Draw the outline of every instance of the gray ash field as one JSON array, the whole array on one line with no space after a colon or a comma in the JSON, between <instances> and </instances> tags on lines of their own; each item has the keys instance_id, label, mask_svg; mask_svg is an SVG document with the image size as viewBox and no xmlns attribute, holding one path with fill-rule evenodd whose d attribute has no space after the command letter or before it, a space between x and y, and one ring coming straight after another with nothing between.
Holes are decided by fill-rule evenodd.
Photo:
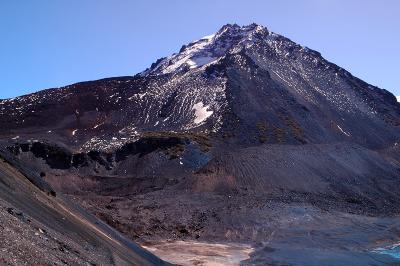
<instances>
[{"instance_id":1,"label":"gray ash field","mask_svg":"<svg viewBox=\"0 0 400 266\"><path fill-rule=\"evenodd\" d=\"M88 211L132 240L172 263L192 265L214 265L238 263L245 265L400 265L395 255L385 254L384 247L394 252L400 240L400 105L392 94L358 79L345 70L325 60L318 52L299 45L258 25L241 26L227 24L216 33L184 46L176 54L159 60L148 69L133 77L119 77L81 83L0 101L0 141L4 156L19 166L19 171L39 174L32 184L44 188L51 197L79 203L84 209L73 209L83 213ZM93 249L97 256L79 250L80 256L59 256L64 260L84 261L87 256L100 259L108 253ZM201 257L198 250L188 251L185 243L203 243ZM7 204L7 194L1 194L0 206ZM3 206L1 219L16 219L7 216ZM179 258L179 251L190 254ZM61 232L53 228L55 234Z\"/></svg>"}]
</instances>

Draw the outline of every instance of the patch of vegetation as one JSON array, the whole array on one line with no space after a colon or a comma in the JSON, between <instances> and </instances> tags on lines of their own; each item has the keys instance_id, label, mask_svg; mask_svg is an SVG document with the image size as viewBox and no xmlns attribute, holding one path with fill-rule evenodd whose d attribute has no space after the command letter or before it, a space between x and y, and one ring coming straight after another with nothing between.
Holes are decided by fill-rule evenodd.
<instances>
[{"instance_id":1,"label":"patch of vegetation","mask_svg":"<svg viewBox=\"0 0 400 266\"><path fill-rule=\"evenodd\" d=\"M265 132L266 131L268 126L267 123L268 122L259 122L256 124L256 128L257 127L259 131Z\"/></svg>"},{"instance_id":2,"label":"patch of vegetation","mask_svg":"<svg viewBox=\"0 0 400 266\"><path fill-rule=\"evenodd\" d=\"M290 130L292 134L293 138L302 143L306 143L305 139L304 138L304 132L299 123L291 116L287 114L280 114L279 116L281 119Z\"/></svg>"},{"instance_id":3,"label":"patch of vegetation","mask_svg":"<svg viewBox=\"0 0 400 266\"><path fill-rule=\"evenodd\" d=\"M147 132L143 133L142 138L159 138L164 139L175 138L180 139L181 143L167 149L168 154L174 157L182 155L185 147L184 143L192 142L196 142L199 146L200 150L203 152L209 152L212 148L212 144L211 139L209 135L205 133L181 132L163 132L160 131L156 132Z\"/></svg>"},{"instance_id":4,"label":"patch of vegetation","mask_svg":"<svg viewBox=\"0 0 400 266\"><path fill-rule=\"evenodd\" d=\"M166 150L165 153L171 159L176 159L182 156L185 150L185 146L181 144L176 145Z\"/></svg>"},{"instance_id":5,"label":"patch of vegetation","mask_svg":"<svg viewBox=\"0 0 400 266\"><path fill-rule=\"evenodd\" d=\"M256 126L258 130L258 139L260 143L266 143L268 140L267 132L268 126L267 122L258 122L256 125Z\"/></svg>"},{"instance_id":6,"label":"patch of vegetation","mask_svg":"<svg viewBox=\"0 0 400 266\"><path fill-rule=\"evenodd\" d=\"M285 132L282 128L276 127L273 130L273 135L275 140L279 143L283 143L285 136Z\"/></svg>"}]
</instances>

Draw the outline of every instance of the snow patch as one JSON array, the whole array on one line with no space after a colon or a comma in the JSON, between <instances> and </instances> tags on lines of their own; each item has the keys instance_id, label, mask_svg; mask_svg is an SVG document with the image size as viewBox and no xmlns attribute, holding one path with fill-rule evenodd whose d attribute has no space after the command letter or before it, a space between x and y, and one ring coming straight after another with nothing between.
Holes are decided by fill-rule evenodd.
<instances>
[{"instance_id":1,"label":"snow patch","mask_svg":"<svg viewBox=\"0 0 400 266\"><path fill-rule=\"evenodd\" d=\"M201 102L199 102L194 105L192 109L195 110L195 115L196 117L194 121L195 124L199 124L203 122L214 113L213 112L208 110L209 106L203 106L205 105Z\"/></svg>"},{"instance_id":2,"label":"snow patch","mask_svg":"<svg viewBox=\"0 0 400 266\"><path fill-rule=\"evenodd\" d=\"M128 100L132 101L133 100L137 98L141 99L140 100L144 99L142 98L147 95L147 92L143 92L145 93L138 93L128 98Z\"/></svg>"},{"instance_id":3,"label":"snow patch","mask_svg":"<svg viewBox=\"0 0 400 266\"><path fill-rule=\"evenodd\" d=\"M396 96L397 101L400 102L400 96Z\"/></svg>"},{"instance_id":4,"label":"snow patch","mask_svg":"<svg viewBox=\"0 0 400 266\"><path fill-rule=\"evenodd\" d=\"M163 74L174 73L188 69L195 69L215 62L219 59L226 55L229 50L236 46L240 50L244 47L251 46L262 36L266 37L268 32L264 27L252 25L240 27L236 25L230 25L221 29L218 33L204 37L199 40L192 42L187 45L183 46L179 52L161 60L158 64L151 69L148 69L140 74L142 76L149 74L154 74L158 75Z\"/></svg>"},{"instance_id":5,"label":"snow patch","mask_svg":"<svg viewBox=\"0 0 400 266\"><path fill-rule=\"evenodd\" d=\"M209 57L207 56L205 57L196 57L188 60L187 63L190 67L191 68L196 68L207 64L212 62L216 60L218 58L213 57Z\"/></svg>"},{"instance_id":6,"label":"snow patch","mask_svg":"<svg viewBox=\"0 0 400 266\"><path fill-rule=\"evenodd\" d=\"M203 36L205 37L201 38L201 40L205 40L210 41L213 39L216 34L210 34L212 35Z\"/></svg>"},{"instance_id":7,"label":"snow patch","mask_svg":"<svg viewBox=\"0 0 400 266\"><path fill-rule=\"evenodd\" d=\"M75 136L77 131L79 130L77 129L76 129L72 131L72 136Z\"/></svg>"},{"instance_id":8,"label":"snow patch","mask_svg":"<svg viewBox=\"0 0 400 266\"><path fill-rule=\"evenodd\" d=\"M350 135L350 134L346 132L338 125L337 124L338 129L344 134L349 137Z\"/></svg>"},{"instance_id":9,"label":"snow patch","mask_svg":"<svg viewBox=\"0 0 400 266\"><path fill-rule=\"evenodd\" d=\"M104 124L105 123L101 123L96 125L92 128L95 129L96 129Z\"/></svg>"}]
</instances>

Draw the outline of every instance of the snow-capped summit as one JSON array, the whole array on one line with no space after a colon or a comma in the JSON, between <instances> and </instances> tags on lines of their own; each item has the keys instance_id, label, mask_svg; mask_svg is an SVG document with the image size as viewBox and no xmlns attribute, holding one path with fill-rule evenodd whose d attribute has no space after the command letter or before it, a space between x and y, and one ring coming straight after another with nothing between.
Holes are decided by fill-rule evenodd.
<instances>
[{"instance_id":1,"label":"snow-capped summit","mask_svg":"<svg viewBox=\"0 0 400 266\"><path fill-rule=\"evenodd\" d=\"M264 27L254 23L247 26L240 26L236 24L228 24L224 26L215 34L209 35L183 46L179 52L161 60L152 65L152 67L141 73L142 76L150 74L151 75L158 75L178 72L182 70L198 68L211 63L215 62L228 53L238 51L243 47L251 43L258 38L266 38L269 34L268 30Z\"/></svg>"},{"instance_id":2,"label":"snow-capped summit","mask_svg":"<svg viewBox=\"0 0 400 266\"><path fill-rule=\"evenodd\" d=\"M140 75L107 79L70 85L65 87L41 92L0 102L0 136L14 140L37 139L54 140L79 150L112 150L139 139L149 132L170 132L212 134L239 145L257 145L261 143L280 143L295 144L349 141L370 147L384 147L397 142L400 136L398 128L400 124L400 107L395 101L393 95L358 79L345 70L323 58L320 53L300 45L257 24L242 26L227 24L215 33L183 46L178 53L158 61Z\"/></svg>"}]
</instances>

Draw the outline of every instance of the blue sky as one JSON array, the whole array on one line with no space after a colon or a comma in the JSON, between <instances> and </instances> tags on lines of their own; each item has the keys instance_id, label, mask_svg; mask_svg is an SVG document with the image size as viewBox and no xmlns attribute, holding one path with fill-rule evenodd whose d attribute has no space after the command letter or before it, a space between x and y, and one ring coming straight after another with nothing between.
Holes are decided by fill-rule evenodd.
<instances>
[{"instance_id":1,"label":"blue sky","mask_svg":"<svg viewBox=\"0 0 400 266\"><path fill-rule=\"evenodd\" d=\"M0 98L8 98L47 88L63 86L76 82L114 76L133 75L145 69L158 58L168 55L179 50L181 45L213 33L226 23L236 23L246 25L254 22L267 26L269 30L282 34L299 43L321 52L325 58L345 68L355 75L370 83L400 95L400 15L400 0L301 0L297 1L289 0L270 1L264 0L204 0L200 1L178 0L63 0L0 0Z\"/></svg>"}]
</instances>

